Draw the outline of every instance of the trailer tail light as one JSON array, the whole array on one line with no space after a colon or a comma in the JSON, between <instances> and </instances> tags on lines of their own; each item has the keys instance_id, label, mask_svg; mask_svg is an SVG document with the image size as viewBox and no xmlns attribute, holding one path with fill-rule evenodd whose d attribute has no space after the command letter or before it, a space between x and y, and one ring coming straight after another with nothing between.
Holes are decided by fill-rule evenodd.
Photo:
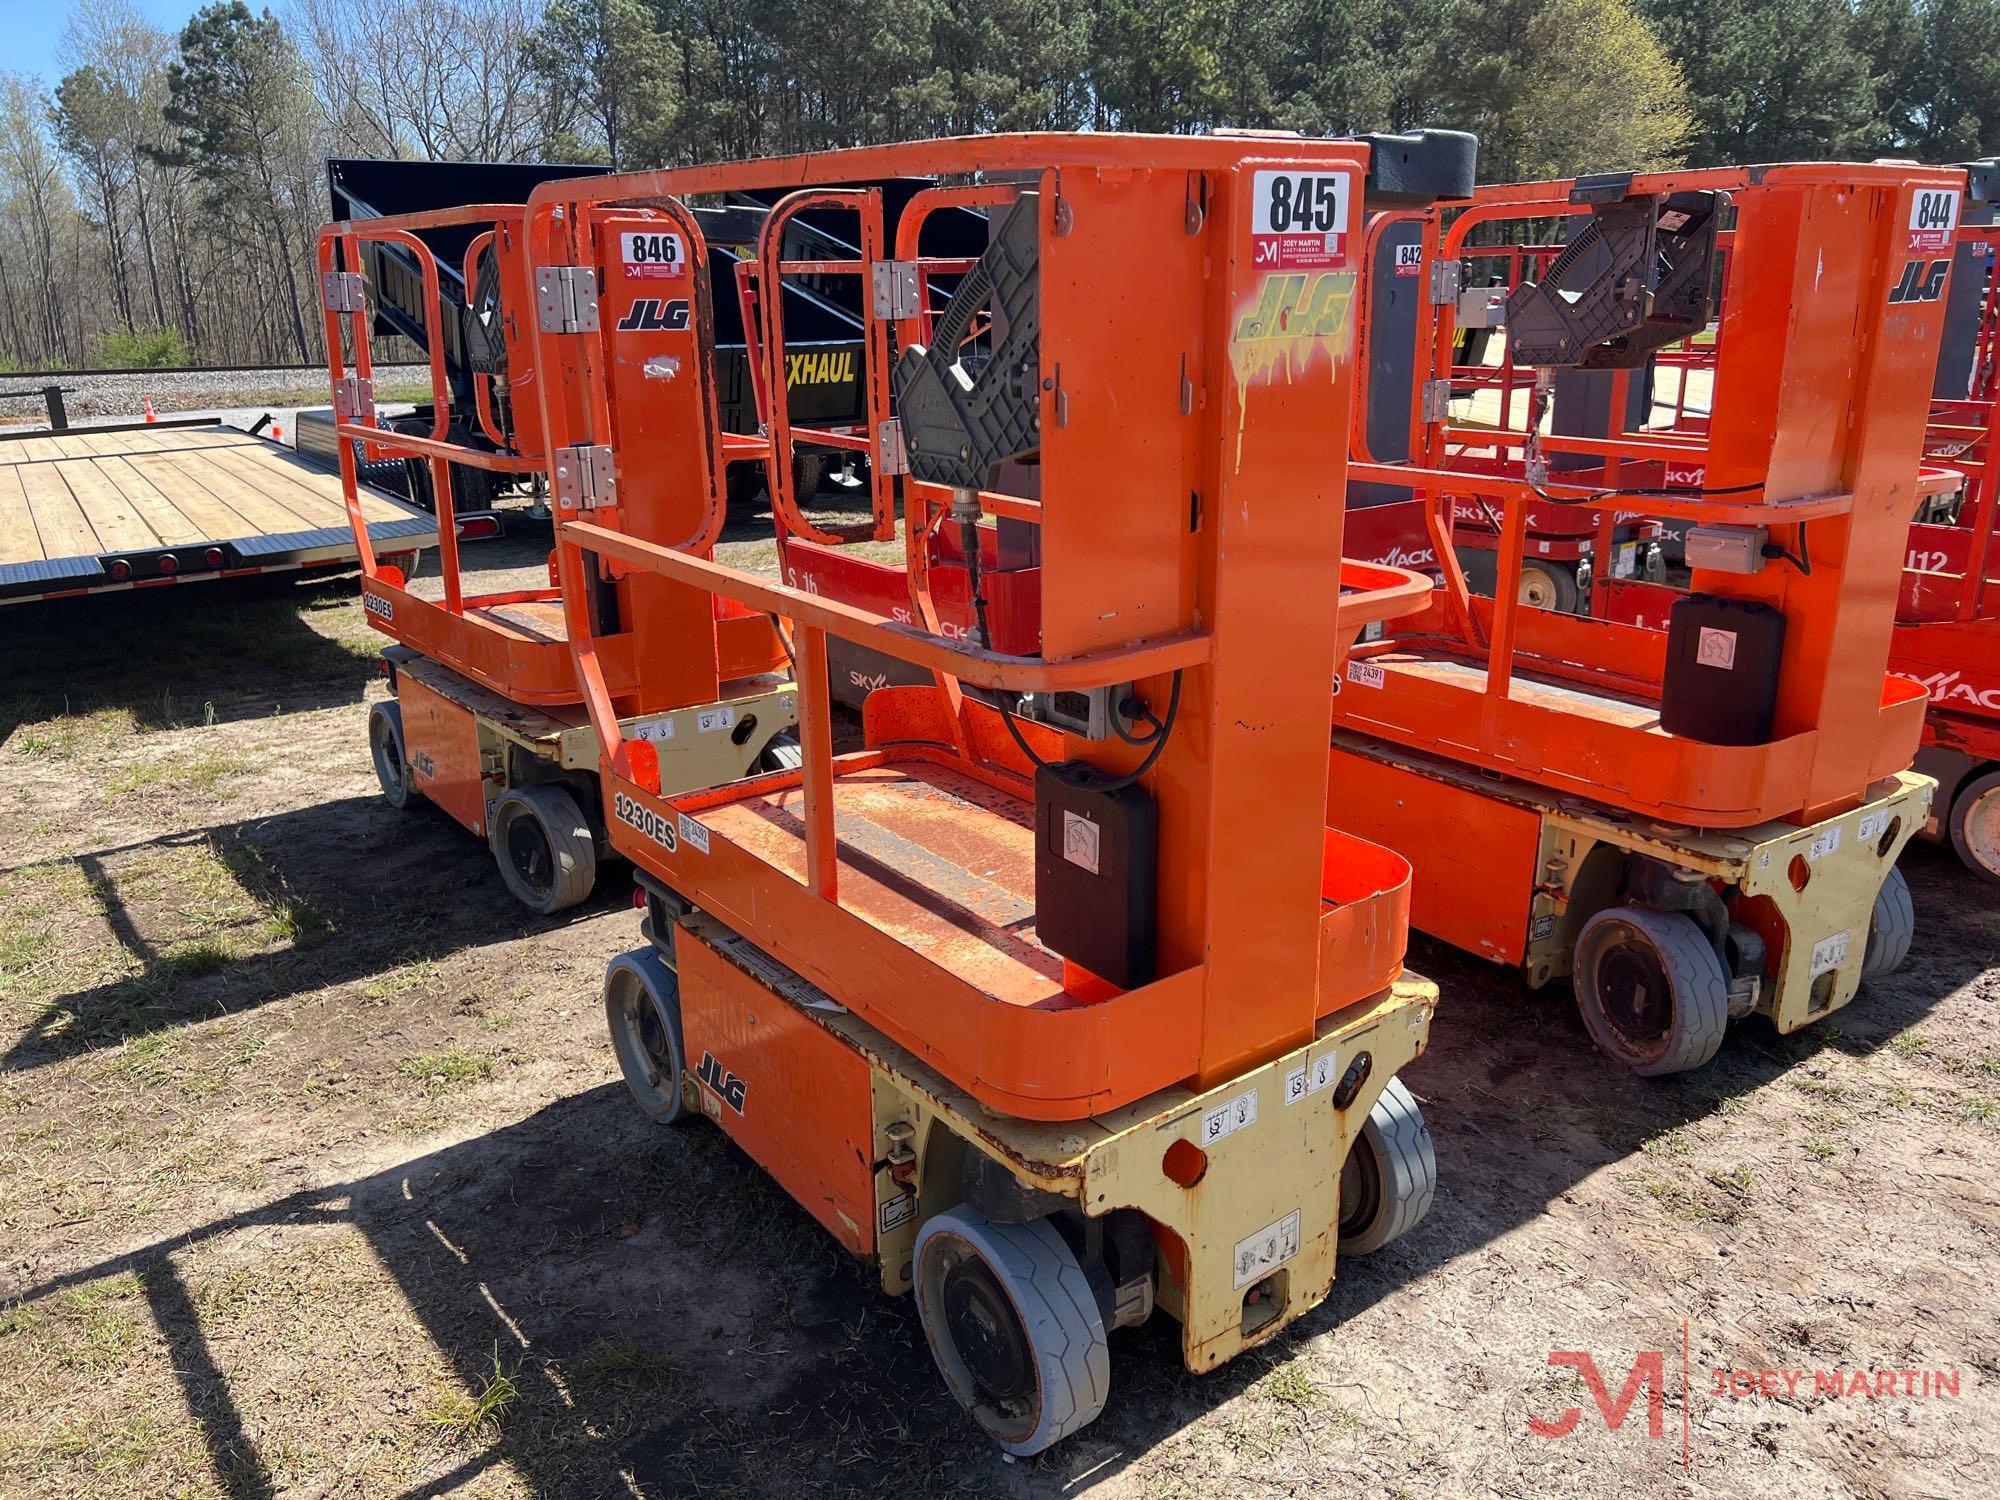
<instances>
[{"instance_id":1,"label":"trailer tail light","mask_svg":"<svg viewBox=\"0 0 2000 1500\"><path fill-rule=\"evenodd\" d=\"M207 566L213 568L219 568L223 566L225 559L222 549L215 547L209 547L204 554L204 561Z\"/></svg>"},{"instance_id":2,"label":"trailer tail light","mask_svg":"<svg viewBox=\"0 0 2000 1500\"><path fill-rule=\"evenodd\" d=\"M178 572L179 560L174 554L168 553L161 556L158 563L159 572L163 575L172 575Z\"/></svg>"},{"instance_id":3,"label":"trailer tail light","mask_svg":"<svg viewBox=\"0 0 2000 1500\"><path fill-rule=\"evenodd\" d=\"M112 560L108 565L107 570L110 577L116 580L122 581L130 577L132 570L130 561L120 558Z\"/></svg>"},{"instance_id":4,"label":"trailer tail light","mask_svg":"<svg viewBox=\"0 0 2000 1500\"><path fill-rule=\"evenodd\" d=\"M459 519L456 523L456 534L460 540L480 540L498 537L501 531L500 517L491 513Z\"/></svg>"}]
</instances>

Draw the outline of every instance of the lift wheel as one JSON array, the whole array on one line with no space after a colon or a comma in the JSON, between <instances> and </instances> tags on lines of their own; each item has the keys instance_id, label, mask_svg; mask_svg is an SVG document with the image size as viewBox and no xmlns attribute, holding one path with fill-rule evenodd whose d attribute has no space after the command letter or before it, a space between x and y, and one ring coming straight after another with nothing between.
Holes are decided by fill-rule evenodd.
<instances>
[{"instance_id":1,"label":"lift wheel","mask_svg":"<svg viewBox=\"0 0 2000 1500\"><path fill-rule=\"evenodd\" d=\"M1005 1451L1022 1456L1035 1454L1097 1418L1109 1391L1109 1352L1105 1327L1088 1275L1056 1225L1046 1218L1026 1223L991 1223L963 1204L926 1221L916 1243L916 1296L921 1323L938 1367L955 1398Z\"/></svg>"},{"instance_id":2,"label":"lift wheel","mask_svg":"<svg viewBox=\"0 0 2000 1500\"><path fill-rule=\"evenodd\" d=\"M1692 916L1640 906L1621 906L1599 912L1584 925L1575 949L1574 982L1584 1026L1599 1049L1640 1076L1659 1076L1692 1070L1706 1064L1720 1047L1728 1019L1729 978L1713 946Z\"/></svg>"},{"instance_id":3,"label":"lift wheel","mask_svg":"<svg viewBox=\"0 0 2000 1500\"><path fill-rule=\"evenodd\" d=\"M374 703L370 710L368 727L371 758L384 796L391 806L400 810L410 807L419 794L415 791L407 758L400 705L392 700Z\"/></svg>"},{"instance_id":4,"label":"lift wheel","mask_svg":"<svg viewBox=\"0 0 2000 1500\"><path fill-rule=\"evenodd\" d=\"M1341 1173L1339 1251L1343 1255L1367 1254L1404 1235L1427 1215L1436 1193L1437 1165L1431 1136L1417 1101L1400 1079L1391 1079L1374 1105Z\"/></svg>"},{"instance_id":5,"label":"lift wheel","mask_svg":"<svg viewBox=\"0 0 2000 1500\"><path fill-rule=\"evenodd\" d=\"M578 904L590 896L596 877L596 849L590 828L574 797L564 788L546 783L516 787L497 800L490 817L489 839L504 882L519 902L541 915L551 915Z\"/></svg>"}]
</instances>

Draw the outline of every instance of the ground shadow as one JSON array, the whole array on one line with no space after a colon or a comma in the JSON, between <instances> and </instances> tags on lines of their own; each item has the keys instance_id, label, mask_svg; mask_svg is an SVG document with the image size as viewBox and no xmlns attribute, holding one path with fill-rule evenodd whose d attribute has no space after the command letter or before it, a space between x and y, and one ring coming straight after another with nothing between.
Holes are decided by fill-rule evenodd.
<instances>
[{"instance_id":1,"label":"ground shadow","mask_svg":"<svg viewBox=\"0 0 2000 1500\"><path fill-rule=\"evenodd\" d=\"M1423 941L1414 956L1445 992L1430 1052L1408 1073L1436 1136L1442 1188L1432 1215L1406 1238L1369 1258L1343 1262L1333 1298L1267 1346L1198 1379L1181 1371L1176 1333L1166 1319L1114 1337L1112 1401L1099 1424L1030 1463L1003 1465L941 1391L908 1300L887 1301L784 1192L711 1126L653 1127L613 1085L557 1102L521 1122L369 1177L299 1194L18 1292L28 1300L129 1269L145 1288L226 1491L260 1497L271 1489L168 1255L244 1226L336 1221L360 1229L468 1390L480 1390L499 1364L521 1391L492 1442L404 1497L433 1497L504 1461L538 1494L1058 1494L1113 1473L1251 1384L1304 1343L1408 1282L1530 1221L1587 1175L1636 1153L1648 1139L1723 1108L1827 1048L1869 1046L1921 1023L1938 998L1989 963L1996 946L1984 890L1948 860L1917 851L1910 864L1928 954L1825 1025L1782 1039L1760 1021L1736 1028L1717 1062L1686 1078L1647 1082L1618 1073L1593 1053L1564 996L1529 997L1509 975Z\"/></svg>"},{"instance_id":2,"label":"ground shadow","mask_svg":"<svg viewBox=\"0 0 2000 1500\"><path fill-rule=\"evenodd\" d=\"M617 863L603 870L594 898L553 918L534 917L509 896L485 844L426 801L399 812L377 796L349 798L63 857L79 867L110 930L138 966L135 974L49 998L0 1060L0 1071L26 1070L186 1024L249 1010L295 995L372 977L402 964L442 958L461 950L585 919L626 903L630 888ZM262 913L264 948L237 957L207 944L167 948L147 936L118 875L125 861L190 848L210 853Z\"/></svg>"},{"instance_id":3,"label":"ground shadow","mask_svg":"<svg viewBox=\"0 0 2000 1500\"><path fill-rule=\"evenodd\" d=\"M0 746L22 726L57 717L123 709L139 729L167 729L356 703L378 670L372 651L354 649L312 627L312 613L356 606L356 580L351 573L331 576L278 575L7 606L0 644Z\"/></svg>"}]
</instances>

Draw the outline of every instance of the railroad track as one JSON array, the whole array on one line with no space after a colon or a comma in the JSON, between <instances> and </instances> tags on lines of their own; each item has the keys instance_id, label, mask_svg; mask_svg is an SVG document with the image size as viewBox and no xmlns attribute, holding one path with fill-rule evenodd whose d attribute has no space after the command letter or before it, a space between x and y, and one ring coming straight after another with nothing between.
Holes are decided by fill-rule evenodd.
<instances>
[{"instance_id":1,"label":"railroad track","mask_svg":"<svg viewBox=\"0 0 2000 1500\"><path fill-rule=\"evenodd\" d=\"M0 375L0 391L19 393L0 400L0 423L41 425L46 419L43 403L35 391L46 385L60 385L71 423L139 416L150 399L157 414L238 406L320 404L328 401L326 367L316 364L129 370L47 371ZM376 373L378 388L427 382L427 367L419 363L379 366Z\"/></svg>"}]
</instances>

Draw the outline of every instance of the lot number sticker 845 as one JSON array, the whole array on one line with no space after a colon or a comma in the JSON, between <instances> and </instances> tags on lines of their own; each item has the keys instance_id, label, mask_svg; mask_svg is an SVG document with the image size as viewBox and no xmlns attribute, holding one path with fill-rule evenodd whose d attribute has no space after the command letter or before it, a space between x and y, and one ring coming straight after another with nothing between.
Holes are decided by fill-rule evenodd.
<instances>
[{"instance_id":1,"label":"lot number sticker 845","mask_svg":"<svg viewBox=\"0 0 2000 1500\"><path fill-rule=\"evenodd\" d=\"M1347 173L1261 170L1254 173L1252 187L1252 233L1253 265L1260 269L1311 270L1345 265L1350 183Z\"/></svg>"}]
</instances>

